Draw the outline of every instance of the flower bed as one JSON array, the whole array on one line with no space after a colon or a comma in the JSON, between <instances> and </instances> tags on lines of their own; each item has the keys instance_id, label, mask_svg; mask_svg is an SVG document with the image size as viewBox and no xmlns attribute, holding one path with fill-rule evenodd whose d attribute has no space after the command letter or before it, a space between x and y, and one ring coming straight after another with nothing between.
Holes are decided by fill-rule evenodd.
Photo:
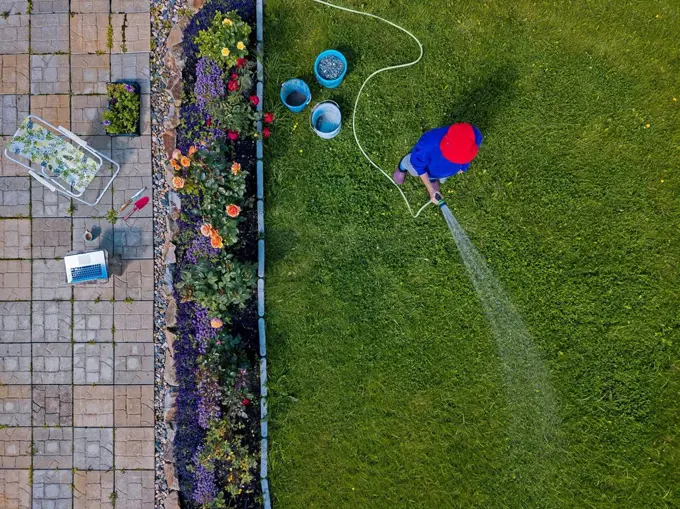
<instances>
[{"instance_id":1,"label":"flower bed","mask_svg":"<svg viewBox=\"0 0 680 509\"><path fill-rule=\"evenodd\" d=\"M184 30L183 99L180 116L182 122L177 130L177 147L169 162L172 172L172 189L182 204L175 221L179 230L175 237L174 296L177 306L176 338L173 347L178 390L174 454L183 506L188 508L261 507L261 492L259 482L259 404L257 304L255 299L257 248L257 214L255 208L255 141L259 135L257 125L261 115L257 110L259 101L255 93L254 0L212 0L196 13ZM271 123L274 117L267 113L265 121Z\"/></svg>"}]
</instances>

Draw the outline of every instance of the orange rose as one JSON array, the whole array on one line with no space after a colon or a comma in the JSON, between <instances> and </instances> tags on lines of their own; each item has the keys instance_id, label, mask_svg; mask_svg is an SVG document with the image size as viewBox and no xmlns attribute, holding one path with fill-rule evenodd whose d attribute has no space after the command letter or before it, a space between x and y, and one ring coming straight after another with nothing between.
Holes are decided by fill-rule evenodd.
<instances>
[{"instance_id":1,"label":"orange rose","mask_svg":"<svg viewBox=\"0 0 680 509\"><path fill-rule=\"evenodd\" d=\"M172 154L172 158L175 159L179 159L182 155L180 150L179 149L175 149Z\"/></svg>"},{"instance_id":2,"label":"orange rose","mask_svg":"<svg viewBox=\"0 0 680 509\"><path fill-rule=\"evenodd\" d=\"M176 170L180 170L181 167L180 166L178 162L174 159L173 158L170 162L172 167Z\"/></svg>"},{"instance_id":3,"label":"orange rose","mask_svg":"<svg viewBox=\"0 0 680 509\"><path fill-rule=\"evenodd\" d=\"M217 235L211 237L211 246L216 249L219 249L223 247L223 241L221 237L222 236Z\"/></svg>"},{"instance_id":4,"label":"orange rose","mask_svg":"<svg viewBox=\"0 0 680 509\"><path fill-rule=\"evenodd\" d=\"M188 154L190 156L196 153L197 152L197 148L193 145L189 147Z\"/></svg>"},{"instance_id":5,"label":"orange rose","mask_svg":"<svg viewBox=\"0 0 680 509\"><path fill-rule=\"evenodd\" d=\"M217 329L221 328L223 325L223 321L219 318L213 318L210 323L212 328Z\"/></svg>"},{"instance_id":6,"label":"orange rose","mask_svg":"<svg viewBox=\"0 0 680 509\"><path fill-rule=\"evenodd\" d=\"M190 159L188 157L184 156L182 156L180 160L181 165L184 167L189 167L191 163Z\"/></svg>"},{"instance_id":7,"label":"orange rose","mask_svg":"<svg viewBox=\"0 0 680 509\"><path fill-rule=\"evenodd\" d=\"M203 236L207 237L211 237L212 235L213 230L212 226L208 223L205 223L200 227L200 231Z\"/></svg>"},{"instance_id":8,"label":"orange rose","mask_svg":"<svg viewBox=\"0 0 680 509\"><path fill-rule=\"evenodd\" d=\"M174 176L172 180L172 184L175 189L180 189L184 187L185 183L185 179L181 178L182 177Z\"/></svg>"},{"instance_id":9,"label":"orange rose","mask_svg":"<svg viewBox=\"0 0 680 509\"><path fill-rule=\"evenodd\" d=\"M231 173L234 175L238 175L238 174L241 170L241 164L237 162L234 162L231 167Z\"/></svg>"},{"instance_id":10,"label":"orange rose","mask_svg":"<svg viewBox=\"0 0 680 509\"><path fill-rule=\"evenodd\" d=\"M240 213L241 210L239 206L233 204L226 206L226 211L228 216L234 218L238 217Z\"/></svg>"}]
</instances>

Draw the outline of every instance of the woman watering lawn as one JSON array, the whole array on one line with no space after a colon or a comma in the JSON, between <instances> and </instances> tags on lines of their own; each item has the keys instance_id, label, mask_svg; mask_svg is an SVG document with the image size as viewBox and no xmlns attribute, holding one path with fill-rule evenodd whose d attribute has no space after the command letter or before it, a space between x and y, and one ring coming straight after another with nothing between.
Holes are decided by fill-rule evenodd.
<instances>
[{"instance_id":1,"label":"woman watering lawn","mask_svg":"<svg viewBox=\"0 0 680 509\"><path fill-rule=\"evenodd\" d=\"M476 156L483 139L482 134L478 128L467 123L456 123L449 127L444 127L433 129L423 134L411 152L401 160L393 175L394 182L399 185L403 184L407 172L414 176L420 177L424 184L433 203L437 204L438 200L435 196L439 191L439 184L444 182L447 178L467 170L471 162Z\"/></svg>"}]
</instances>

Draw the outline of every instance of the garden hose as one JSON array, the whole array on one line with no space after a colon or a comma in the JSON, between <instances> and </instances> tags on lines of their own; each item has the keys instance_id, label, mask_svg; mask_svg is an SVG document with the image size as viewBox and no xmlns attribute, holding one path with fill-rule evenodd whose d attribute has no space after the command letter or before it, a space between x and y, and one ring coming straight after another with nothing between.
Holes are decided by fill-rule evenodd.
<instances>
[{"instance_id":1,"label":"garden hose","mask_svg":"<svg viewBox=\"0 0 680 509\"><path fill-rule=\"evenodd\" d=\"M315 2L326 6L344 11L377 19L386 23L409 35L416 43L419 49L419 55L417 59L407 63L385 67L375 71L363 82L357 95L355 100L352 119L352 129L355 141L361 152L371 165L381 172L397 189L401 195L409 211L413 218L417 218L424 209L433 202L428 201L414 214L411 206L401 187L393 180L392 176L387 173L376 163L371 158L367 153L361 144L357 134L356 125L356 119L358 104L362 93L365 87L372 78L379 74L387 71L410 67L419 63L423 56L424 52L421 42L410 32L404 28L390 21L373 14L352 9L340 6L321 0L312 0Z\"/></svg>"}]
</instances>

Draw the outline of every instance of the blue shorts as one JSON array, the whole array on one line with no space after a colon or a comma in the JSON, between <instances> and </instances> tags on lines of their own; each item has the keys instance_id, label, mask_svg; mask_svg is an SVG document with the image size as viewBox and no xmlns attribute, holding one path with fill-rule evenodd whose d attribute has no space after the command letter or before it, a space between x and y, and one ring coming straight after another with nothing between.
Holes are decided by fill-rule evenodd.
<instances>
[{"instance_id":1,"label":"blue shorts","mask_svg":"<svg viewBox=\"0 0 680 509\"><path fill-rule=\"evenodd\" d=\"M399 168L403 171L408 171L409 174L416 177L420 177L420 176L415 169L411 164L410 160L412 155L410 153L403 157L399 164ZM448 177L446 178L436 179L430 178L430 181L433 182L437 180L441 183L444 183Z\"/></svg>"}]
</instances>

